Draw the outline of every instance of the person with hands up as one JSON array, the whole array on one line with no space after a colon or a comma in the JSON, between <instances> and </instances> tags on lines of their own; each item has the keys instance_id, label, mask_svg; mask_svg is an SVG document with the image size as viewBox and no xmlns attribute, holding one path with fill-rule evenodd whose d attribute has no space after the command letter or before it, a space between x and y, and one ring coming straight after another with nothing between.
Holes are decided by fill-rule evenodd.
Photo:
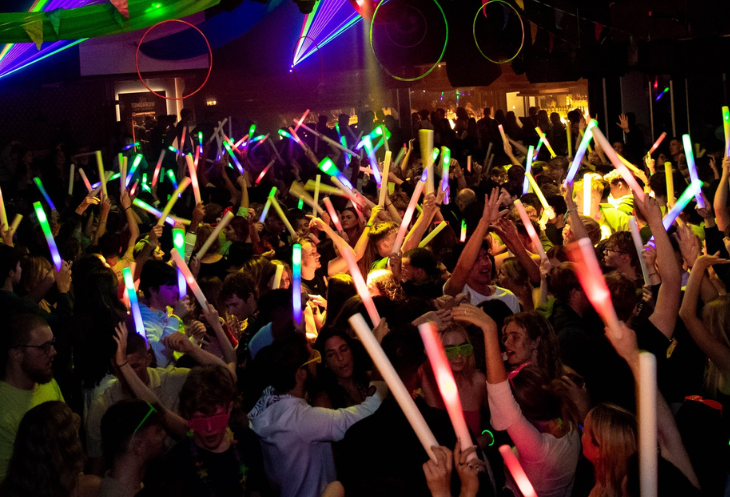
<instances>
[{"instance_id":1,"label":"person with hands up","mask_svg":"<svg viewBox=\"0 0 730 497\"><path fill-rule=\"evenodd\" d=\"M458 497L465 497L476 496L479 491L479 472L484 470L485 464L478 459L468 460L469 455L476 451L476 445L464 451L461 450L461 445L458 440L453 452L446 447L440 446L432 447L438 461L429 460L422 466L432 497L451 497L451 480L454 467L461 482L461 490Z\"/></svg>"}]
</instances>

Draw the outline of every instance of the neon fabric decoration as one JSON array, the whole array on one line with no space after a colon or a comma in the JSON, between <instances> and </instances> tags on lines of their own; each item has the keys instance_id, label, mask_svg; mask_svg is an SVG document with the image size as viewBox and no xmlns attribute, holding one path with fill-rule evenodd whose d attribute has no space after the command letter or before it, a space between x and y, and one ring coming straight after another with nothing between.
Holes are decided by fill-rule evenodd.
<instances>
[{"instance_id":1,"label":"neon fabric decoration","mask_svg":"<svg viewBox=\"0 0 730 497\"><path fill-rule=\"evenodd\" d=\"M575 153L573 161L567 175L564 183L565 185L572 184L575 177L579 169L587 148L593 136L589 131L588 133L584 133L580 143ZM598 126L597 121L592 119L589 122L586 128L587 132Z\"/></svg>"},{"instance_id":2,"label":"neon fabric decoration","mask_svg":"<svg viewBox=\"0 0 730 497\"><path fill-rule=\"evenodd\" d=\"M509 445L503 445L499 447L499 451L508 469L519 489L521 493L524 497L537 497L537 495L525 472Z\"/></svg>"},{"instance_id":3,"label":"neon fabric decoration","mask_svg":"<svg viewBox=\"0 0 730 497\"><path fill-rule=\"evenodd\" d=\"M40 202L34 202L33 205L38 221L41 227L48 246L50 253L56 272L60 271L63 263L45 213Z\"/></svg>"},{"instance_id":4,"label":"neon fabric decoration","mask_svg":"<svg viewBox=\"0 0 730 497\"><path fill-rule=\"evenodd\" d=\"M691 183L700 182L697 171L694 158L694 154L692 150L692 143L689 134L683 134L682 138L688 170L690 175ZM705 208L705 203L699 191L695 197L698 206L701 208Z\"/></svg>"},{"instance_id":5,"label":"neon fabric decoration","mask_svg":"<svg viewBox=\"0 0 730 497\"><path fill-rule=\"evenodd\" d=\"M525 177L523 181L523 189L522 194L524 195L529 192L529 181L527 177L527 174L531 173L531 170L534 153L534 148L531 144L528 149L526 160L525 173Z\"/></svg>"},{"instance_id":6,"label":"neon fabric decoration","mask_svg":"<svg viewBox=\"0 0 730 497\"><path fill-rule=\"evenodd\" d=\"M292 248L293 249L292 256L292 305L294 318L297 325L301 324L302 318L302 311L301 274L302 269L301 265L302 259L302 248L300 244L294 244Z\"/></svg>"},{"instance_id":7,"label":"neon fabric decoration","mask_svg":"<svg viewBox=\"0 0 730 497\"><path fill-rule=\"evenodd\" d=\"M224 216L219 222L208 238L197 252L196 256L200 261L205 256L212 245L218 238L220 233L230 222L235 216L232 211L228 211Z\"/></svg>"},{"instance_id":8,"label":"neon fabric decoration","mask_svg":"<svg viewBox=\"0 0 730 497\"><path fill-rule=\"evenodd\" d=\"M44 198L51 209L52 210L56 210L55 206L45 189L39 177L34 177L33 179L38 189Z\"/></svg>"},{"instance_id":9,"label":"neon fabric decoration","mask_svg":"<svg viewBox=\"0 0 730 497\"><path fill-rule=\"evenodd\" d=\"M636 220L634 216L630 216L628 222L632 237L638 257L641 269L644 282L645 285L650 285L649 276L647 267L646 262L642 256L643 247L643 243L640 234Z\"/></svg>"},{"instance_id":10,"label":"neon fabric decoration","mask_svg":"<svg viewBox=\"0 0 730 497\"><path fill-rule=\"evenodd\" d=\"M173 250L176 250L183 259L185 256L185 232L181 229L174 228L172 231L173 245L174 246ZM184 276L178 267L178 282L179 298L184 298L187 294L187 284Z\"/></svg>"},{"instance_id":11,"label":"neon fabric decoration","mask_svg":"<svg viewBox=\"0 0 730 497\"><path fill-rule=\"evenodd\" d=\"M425 350L429 359L436 382L462 451L467 450L471 445L472 438L466 423L464 416L458 388L453 375L452 369L446 356L434 322L430 321L418 326ZM466 459L470 461L478 456L473 451Z\"/></svg>"},{"instance_id":12,"label":"neon fabric decoration","mask_svg":"<svg viewBox=\"0 0 730 497\"><path fill-rule=\"evenodd\" d=\"M140 310L136 291L130 267L127 267L122 269L124 283L127 291L132 315L134 320L136 333L146 339L146 334L143 321Z\"/></svg>"},{"instance_id":13,"label":"neon fabric decoration","mask_svg":"<svg viewBox=\"0 0 730 497\"><path fill-rule=\"evenodd\" d=\"M171 255L177 266L184 275L188 285L203 310L207 312L208 308L207 301L203 293L198 284L184 260L176 250L172 250Z\"/></svg>"},{"instance_id":14,"label":"neon fabric decoration","mask_svg":"<svg viewBox=\"0 0 730 497\"><path fill-rule=\"evenodd\" d=\"M532 242L533 247L539 255L541 260L546 259L547 257L538 235L536 232L531 220L528 215L521 201L517 200L513 203L517 209L524 226Z\"/></svg>"}]
</instances>

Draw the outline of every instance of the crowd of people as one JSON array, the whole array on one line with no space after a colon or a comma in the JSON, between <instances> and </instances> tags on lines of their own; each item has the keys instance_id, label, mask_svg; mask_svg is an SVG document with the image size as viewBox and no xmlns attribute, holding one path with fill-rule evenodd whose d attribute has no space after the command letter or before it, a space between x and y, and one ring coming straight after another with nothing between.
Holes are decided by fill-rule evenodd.
<instances>
[{"instance_id":1,"label":"crowd of people","mask_svg":"<svg viewBox=\"0 0 730 497\"><path fill-rule=\"evenodd\" d=\"M702 191L666 230L662 218L691 181L681 139L671 138L650 154L631 114L617 119L626 139L613 143L614 150L636 166L636 180L646 196L635 195L596 141L581 163L574 183L564 181L587 125L582 111L571 111L566 122L533 108L520 126L513 113L485 109L478 120L459 108L452 123L441 109L414 113L409 141L392 117L363 112L354 126L344 114L333 127L326 116L309 115L265 136L249 123L194 127L186 110L180 122L165 116L135 131L136 144L123 125L103 153L103 169L113 174L128 160L130 178L109 179L104 196L93 184L102 180L93 150L63 134L44 162L18 142L10 142L0 156L0 187L8 221L24 216L15 231L0 225L0 311L4 317L0 339L0 496L282 496L523 495L496 449L510 444L539 497L640 496L635 382L640 349L654 353L657 363L658 495L726 495L730 426L722 411L730 407L730 209L730 164L723 141L708 137L695 155ZM350 323L359 312L365 319L439 444L428 455ZM458 441L416 326L434 322L455 380L471 439ZM571 253L583 238L594 247L622 332L609 334L583 287ZM431 166L437 188L425 190L404 238L397 236L429 159L422 156L421 130L431 131L435 147L450 149L449 169ZM196 175L202 201L187 187L163 224L135 199L163 209L187 175ZM56 266L32 205L41 201L62 263ZM195 281L184 279L172 258L174 229L184 232L183 258ZM356 192L348 195L317 167L328 156ZM361 273L381 320L374 324L354 277ZM364 136L371 136L376 163L341 150L355 151ZM382 169L387 148L391 163L380 193L372 167ZM526 185L526 161L547 205ZM638 251L628 225L635 218L644 246ZM33 180L39 177L55 207L53 211ZM531 227L514 208L517 199L524 205ZM130 297L123 276L130 273L136 287ZM194 298L192 286L200 287L207 305ZM301 264L293 264L294 245L301 250ZM539 148L534 160L525 160L530 146ZM331 219L324 201L332 203L338 219ZM430 242L420 242L444 222ZM223 230L214 228L233 215Z\"/></svg>"}]
</instances>

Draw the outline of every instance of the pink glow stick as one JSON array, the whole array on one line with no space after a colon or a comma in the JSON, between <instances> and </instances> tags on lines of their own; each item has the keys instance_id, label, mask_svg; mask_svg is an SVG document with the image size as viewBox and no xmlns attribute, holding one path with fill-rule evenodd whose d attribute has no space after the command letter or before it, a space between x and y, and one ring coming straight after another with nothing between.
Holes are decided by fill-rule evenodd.
<instances>
[{"instance_id":1,"label":"pink glow stick","mask_svg":"<svg viewBox=\"0 0 730 497\"><path fill-rule=\"evenodd\" d=\"M348 246L348 249L339 251L348 265L348 269L352 277L359 295L361 298L372 323L376 327L380 322L380 317L361 272L354 257L354 253Z\"/></svg>"},{"instance_id":2,"label":"pink glow stick","mask_svg":"<svg viewBox=\"0 0 730 497\"><path fill-rule=\"evenodd\" d=\"M202 291L198 285L188 266L187 265L176 249L170 251L171 255L175 262L177 267L183 274L187 283L203 310L207 312L208 308L207 301Z\"/></svg>"},{"instance_id":3,"label":"pink glow stick","mask_svg":"<svg viewBox=\"0 0 730 497\"><path fill-rule=\"evenodd\" d=\"M265 176L268 171L273 165L276 159L274 159L266 166L260 174L255 182L256 185L260 184L261 181Z\"/></svg>"},{"instance_id":4,"label":"pink glow stick","mask_svg":"<svg viewBox=\"0 0 730 497\"><path fill-rule=\"evenodd\" d=\"M520 491L523 497L537 497L537 495L525 472L509 445L503 445L499 447L499 451L505 463Z\"/></svg>"},{"instance_id":5,"label":"pink glow stick","mask_svg":"<svg viewBox=\"0 0 730 497\"><path fill-rule=\"evenodd\" d=\"M153 175L152 182L152 187L154 187L157 183L163 160L165 155L166 149L163 148L158 159Z\"/></svg>"},{"instance_id":6,"label":"pink glow stick","mask_svg":"<svg viewBox=\"0 0 730 497\"><path fill-rule=\"evenodd\" d=\"M189 152L185 157L187 164L192 186L196 205L202 202L202 199L199 187L197 173L193 158Z\"/></svg>"},{"instance_id":7,"label":"pink glow stick","mask_svg":"<svg viewBox=\"0 0 730 497\"><path fill-rule=\"evenodd\" d=\"M638 198L642 201L644 200L644 192L637 182L630 170L622 163L614 149L597 126L596 126L591 129L594 138L600 145L606 155L627 184Z\"/></svg>"},{"instance_id":8,"label":"pink glow stick","mask_svg":"<svg viewBox=\"0 0 730 497\"><path fill-rule=\"evenodd\" d=\"M297 131L304 121L310 111L310 109L306 109L306 110L298 122L294 129L294 131Z\"/></svg>"},{"instance_id":9,"label":"pink glow stick","mask_svg":"<svg viewBox=\"0 0 730 497\"><path fill-rule=\"evenodd\" d=\"M93 188L92 188L91 184L82 168L79 168L78 172L84 183L85 187L86 187L88 192L91 192Z\"/></svg>"},{"instance_id":10,"label":"pink glow stick","mask_svg":"<svg viewBox=\"0 0 730 497\"><path fill-rule=\"evenodd\" d=\"M656 151L660 145L667 135L667 133L663 132L654 143L650 149L647 155L651 155L654 151Z\"/></svg>"},{"instance_id":11,"label":"pink glow stick","mask_svg":"<svg viewBox=\"0 0 730 497\"><path fill-rule=\"evenodd\" d=\"M471 446L472 439L465 420L458 390L451 367L447 359L442 343L438 336L438 331L434 323L430 321L417 326L427 354L431 364L435 379L461 447L462 452L466 450ZM468 456L468 460L475 459L477 454L473 452Z\"/></svg>"},{"instance_id":12,"label":"pink glow stick","mask_svg":"<svg viewBox=\"0 0 730 497\"><path fill-rule=\"evenodd\" d=\"M532 242L533 247L537 252L542 260L547 258L547 257L541 242L527 213L521 201L517 200L514 203L527 232Z\"/></svg>"},{"instance_id":13,"label":"pink glow stick","mask_svg":"<svg viewBox=\"0 0 730 497\"><path fill-rule=\"evenodd\" d=\"M427 172L425 170L415 188L404 216L395 242L393 246L393 250L392 254L396 254L401 251L401 248L411 221L417 204L425 187L427 179Z\"/></svg>"},{"instance_id":14,"label":"pink glow stick","mask_svg":"<svg viewBox=\"0 0 730 497\"><path fill-rule=\"evenodd\" d=\"M323 202L324 203L328 213L334 224L338 232L342 232L343 230L338 216L336 211L333 206L333 205L328 197L324 197Z\"/></svg>"}]
</instances>

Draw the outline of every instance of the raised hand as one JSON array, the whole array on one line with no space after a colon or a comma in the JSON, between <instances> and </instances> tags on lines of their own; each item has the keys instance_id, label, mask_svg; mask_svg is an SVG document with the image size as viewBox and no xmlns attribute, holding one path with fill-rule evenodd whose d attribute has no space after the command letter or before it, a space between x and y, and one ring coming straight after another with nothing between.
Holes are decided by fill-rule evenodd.
<instances>
[{"instance_id":1,"label":"raised hand","mask_svg":"<svg viewBox=\"0 0 730 497\"><path fill-rule=\"evenodd\" d=\"M128 333L127 328L125 323L120 321L115 328L115 333L114 340L117 344L117 348L115 354L115 364L119 366L126 362L127 338Z\"/></svg>"},{"instance_id":2,"label":"raised hand","mask_svg":"<svg viewBox=\"0 0 730 497\"><path fill-rule=\"evenodd\" d=\"M58 290L61 293L68 293L71 288L72 277L71 268L69 262L63 260L61 269L55 273L55 279Z\"/></svg>"},{"instance_id":3,"label":"raised hand","mask_svg":"<svg viewBox=\"0 0 730 497\"><path fill-rule=\"evenodd\" d=\"M472 324L483 329L486 326L497 328L496 322L487 314L481 309L471 304L463 303L456 308L452 310L452 318L456 321Z\"/></svg>"},{"instance_id":4,"label":"raised hand","mask_svg":"<svg viewBox=\"0 0 730 497\"><path fill-rule=\"evenodd\" d=\"M450 484L453 465L453 456L451 451L445 447L440 446L431 448L437 459L437 463L430 459L423 465L423 469L426 479L428 487L433 497L442 497L451 496Z\"/></svg>"},{"instance_id":5,"label":"raised hand","mask_svg":"<svg viewBox=\"0 0 730 497\"><path fill-rule=\"evenodd\" d=\"M628 119L626 115L622 113L622 114L619 115L619 123L615 123L625 132L629 130L629 126Z\"/></svg>"},{"instance_id":6,"label":"raised hand","mask_svg":"<svg viewBox=\"0 0 730 497\"><path fill-rule=\"evenodd\" d=\"M659 205L656 199L648 195L645 195L643 202L638 196L634 195L634 202L644 216L644 217L652 227L658 227L662 222L662 213Z\"/></svg>"},{"instance_id":7,"label":"raised hand","mask_svg":"<svg viewBox=\"0 0 730 497\"><path fill-rule=\"evenodd\" d=\"M455 467L461 481L461 495L477 495L479 487L478 473L486 471L486 464L477 458L468 459L471 455L475 453L477 448L476 446L472 446L463 451L461 449L461 443L457 439L453 454Z\"/></svg>"},{"instance_id":8,"label":"raised hand","mask_svg":"<svg viewBox=\"0 0 730 497\"><path fill-rule=\"evenodd\" d=\"M166 347L177 352L184 354L190 353L193 350L194 346L190 341L186 335L182 333L177 332L169 335L165 337L160 341Z\"/></svg>"}]
</instances>

